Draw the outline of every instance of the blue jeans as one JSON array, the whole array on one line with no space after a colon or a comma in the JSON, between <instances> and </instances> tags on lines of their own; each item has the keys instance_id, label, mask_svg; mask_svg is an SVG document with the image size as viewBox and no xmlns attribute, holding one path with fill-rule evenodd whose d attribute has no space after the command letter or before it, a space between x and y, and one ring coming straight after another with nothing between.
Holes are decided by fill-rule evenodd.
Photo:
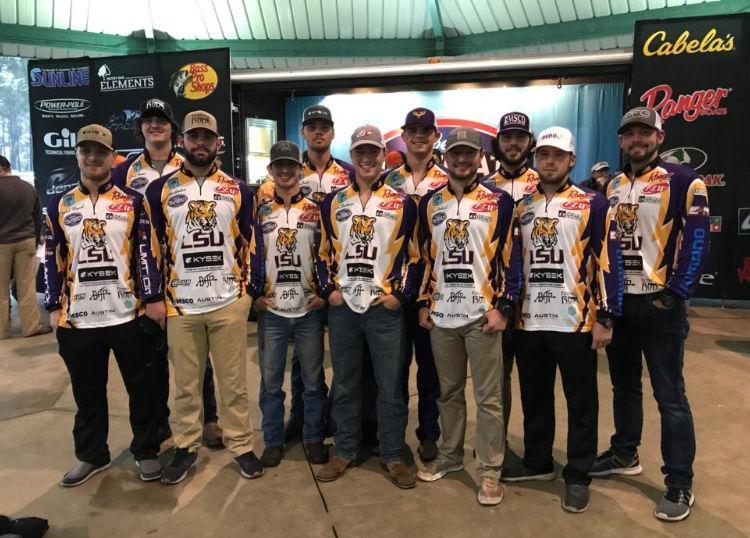
<instances>
[{"instance_id":1,"label":"blue jeans","mask_svg":"<svg viewBox=\"0 0 750 538\"><path fill-rule=\"evenodd\" d=\"M362 379L362 365L366 345L369 350L378 390L377 403L378 435L380 458L385 463L402 460L408 414L401 390L401 375L404 359L404 317L402 307L393 312L382 306L372 307L363 314L354 313L345 303L339 306L329 306L329 338L333 371L332 390L333 395L332 414L336 427L334 439L338 455L350 460L356 460L361 443Z\"/></svg>"},{"instance_id":2,"label":"blue jeans","mask_svg":"<svg viewBox=\"0 0 750 538\"><path fill-rule=\"evenodd\" d=\"M323 314L320 310L308 312L305 316L297 318L288 318L269 312L262 312L258 318L258 332L261 385L259 403L263 415L262 426L266 446L282 446L284 442L284 405L285 393L282 388L289 340L293 338L295 350L299 360L304 388L302 396L304 403L304 415L303 438L304 443L324 441L323 411L326 397L323 368Z\"/></svg>"},{"instance_id":3,"label":"blue jeans","mask_svg":"<svg viewBox=\"0 0 750 538\"><path fill-rule=\"evenodd\" d=\"M643 421L642 392L642 354L645 358L661 419L661 450L664 464L662 468L667 486L688 488L692 487L693 471L692 467L695 456L695 437L692 414L687 400L683 375L684 345L688 330L685 304L669 309L659 309L653 303L654 295L624 295L623 314L615 323L613 341L607 348L611 380L613 385L613 403L615 432L611 439L612 450L621 458L633 458L641 441Z\"/></svg>"}]
</instances>

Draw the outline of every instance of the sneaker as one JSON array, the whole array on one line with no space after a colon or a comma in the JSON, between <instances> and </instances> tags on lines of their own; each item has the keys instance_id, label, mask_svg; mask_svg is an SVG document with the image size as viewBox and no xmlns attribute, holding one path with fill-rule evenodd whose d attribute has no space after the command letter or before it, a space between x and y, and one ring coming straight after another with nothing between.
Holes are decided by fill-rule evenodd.
<instances>
[{"instance_id":1,"label":"sneaker","mask_svg":"<svg viewBox=\"0 0 750 538\"><path fill-rule=\"evenodd\" d=\"M139 478L143 481L147 482L159 479L162 475L162 467L158 459L153 458L136 461L136 464L139 469Z\"/></svg>"},{"instance_id":2,"label":"sneaker","mask_svg":"<svg viewBox=\"0 0 750 538\"><path fill-rule=\"evenodd\" d=\"M562 501L562 508L568 512L577 513L583 512L589 508L589 488L587 485L579 484L570 484L566 483L564 499Z\"/></svg>"},{"instance_id":3,"label":"sneaker","mask_svg":"<svg viewBox=\"0 0 750 538\"><path fill-rule=\"evenodd\" d=\"M316 478L320 481L324 482L328 482L336 480L344 475L346 471L346 469L352 465L352 461L340 456L334 456L330 461L321 467L316 474Z\"/></svg>"},{"instance_id":4,"label":"sneaker","mask_svg":"<svg viewBox=\"0 0 750 538\"><path fill-rule=\"evenodd\" d=\"M72 487L77 486L89 480L92 476L109 468L111 464L109 462L102 465L96 465L85 462L79 461L76 465L65 474L59 484L64 487Z\"/></svg>"},{"instance_id":5,"label":"sneaker","mask_svg":"<svg viewBox=\"0 0 750 538\"><path fill-rule=\"evenodd\" d=\"M289 419L285 425L284 434L284 441L286 445L301 438L303 430L303 419L295 415L290 415Z\"/></svg>"},{"instance_id":6,"label":"sneaker","mask_svg":"<svg viewBox=\"0 0 750 538\"><path fill-rule=\"evenodd\" d=\"M461 464L449 465L437 460L425 466L423 470L418 471L417 476L420 480L427 482L431 482L439 480L449 473L463 470L463 465Z\"/></svg>"},{"instance_id":7,"label":"sneaker","mask_svg":"<svg viewBox=\"0 0 750 538\"><path fill-rule=\"evenodd\" d=\"M418 449L418 453L422 462L427 463L433 461L437 458L438 452L438 448L437 444L435 440L423 440Z\"/></svg>"},{"instance_id":8,"label":"sneaker","mask_svg":"<svg viewBox=\"0 0 750 538\"><path fill-rule=\"evenodd\" d=\"M283 446L266 446L263 452L261 457L261 461L264 467L273 467L278 466L283 458Z\"/></svg>"},{"instance_id":9,"label":"sneaker","mask_svg":"<svg viewBox=\"0 0 750 538\"><path fill-rule=\"evenodd\" d=\"M504 489L497 479L493 477L485 476L481 478L481 483L480 488L477 494L477 501L482 505L487 506L491 506L500 504L504 495Z\"/></svg>"},{"instance_id":10,"label":"sneaker","mask_svg":"<svg viewBox=\"0 0 750 538\"><path fill-rule=\"evenodd\" d=\"M261 477L264 473L264 466L261 460L257 458L253 451L249 451L233 459L239 466L241 475L246 478L253 479Z\"/></svg>"},{"instance_id":11,"label":"sneaker","mask_svg":"<svg viewBox=\"0 0 750 538\"><path fill-rule=\"evenodd\" d=\"M415 487L416 483L413 471L402 461L395 461L387 463L381 463L381 467L387 472L392 482L398 487L402 489L410 489Z\"/></svg>"},{"instance_id":12,"label":"sneaker","mask_svg":"<svg viewBox=\"0 0 750 538\"><path fill-rule=\"evenodd\" d=\"M309 462L313 464L326 464L329 460L329 453L328 449L323 442L320 441L316 442L305 443L305 449Z\"/></svg>"},{"instance_id":13,"label":"sneaker","mask_svg":"<svg viewBox=\"0 0 750 538\"><path fill-rule=\"evenodd\" d=\"M223 449L224 445L222 439L223 431L217 422L209 422L203 425L203 442L207 447L215 449Z\"/></svg>"},{"instance_id":14,"label":"sneaker","mask_svg":"<svg viewBox=\"0 0 750 538\"><path fill-rule=\"evenodd\" d=\"M695 498L690 489L674 487L668 487L666 492L655 508L654 513L655 517L661 520L673 522L684 520L690 515L692 505L694 504Z\"/></svg>"},{"instance_id":15,"label":"sneaker","mask_svg":"<svg viewBox=\"0 0 750 538\"><path fill-rule=\"evenodd\" d=\"M589 472L589 476L596 477L603 477L615 474L626 475L637 475L641 474L642 470L637 453L629 461L622 459L618 456L610 449L598 455Z\"/></svg>"},{"instance_id":16,"label":"sneaker","mask_svg":"<svg viewBox=\"0 0 750 538\"><path fill-rule=\"evenodd\" d=\"M539 481L550 481L555 479L556 475L554 471L548 472L537 472L530 469L524 465L523 461L516 462L516 464L501 470L501 476L500 480L506 482Z\"/></svg>"},{"instance_id":17,"label":"sneaker","mask_svg":"<svg viewBox=\"0 0 750 538\"><path fill-rule=\"evenodd\" d=\"M187 477L189 470L197 465L197 453L188 451L188 449L181 448L177 448L171 461L162 471L161 482L164 484L174 485L179 483Z\"/></svg>"}]
</instances>

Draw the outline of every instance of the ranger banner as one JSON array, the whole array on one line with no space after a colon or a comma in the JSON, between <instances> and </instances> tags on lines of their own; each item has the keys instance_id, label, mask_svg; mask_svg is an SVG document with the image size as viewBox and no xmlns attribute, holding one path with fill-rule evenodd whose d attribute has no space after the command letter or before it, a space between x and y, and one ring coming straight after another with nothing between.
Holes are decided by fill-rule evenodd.
<instances>
[{"instance_id":1,"label":"ranger banner","mask_svg":"<svg viewBox=\"0 0 750 538\"><path fill-rule=\"evenodd\" d=\"M108 57L29 61L29 91L35 184L45 204L48 197L68 189L78 181L78 170L75 157L76 134L79 128L90 123L99 123L112 130L115 148L122 155L141 150L143 143L135 135L133 128L141 102L152 97L158 97L170 103L179 123L186 113L199 109L211 112L217 119L220 134L225 137L226 155L222 155L222 167L232 174L232 154L231 97L229 48L195 51Z\"/></svg>"},{"instance_id":2,"label":"ranger banner","mask_svg":"<svg viewBox=\"0 0 750 538\"><path fill-rule=\"evenodd\" d=\"M629 106L646 106L656 109L664 121L665 140L660 152L665 161L683 164L692 168L703 178L708 188L711 211L710 224L711 249L695 296L729 300L750 298L750 263L750 218L743 222L744 211L750 212L750 184L747 180L739 156L750 150L749 138L742 135L748 116L747 99L743 99L743 92L749 88L747 64L749 45L745 36L750 28L750 15L734 15L718 17L639 21L635 29L633 66Z\"/></svg>"}]
</instances>

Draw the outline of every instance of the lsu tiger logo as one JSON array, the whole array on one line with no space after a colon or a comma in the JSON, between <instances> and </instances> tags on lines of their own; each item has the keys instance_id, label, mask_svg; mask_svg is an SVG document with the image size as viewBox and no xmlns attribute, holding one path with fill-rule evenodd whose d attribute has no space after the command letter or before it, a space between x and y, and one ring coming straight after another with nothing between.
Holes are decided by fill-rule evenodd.
<instances>
[{"instance_id":1,"label":"lsu tiger logo","mask_svg":"<svg viewBox=\"0 0 750 538\"><path fill-rule=\"evenodd\" d=\"M88 218L83 220L82 229L81 249L99 248L100 249L105 247L105 233L104 229L106 225L106 221L93 218Z\"/></svg>"},{"instance_id":2,"label":"lsu tiger logo","mask_svg":"<svg viewBox=\"0 0 750 538\"><path fill-rule=\"evenodd\" d=\"M638 220L637 213L640 204L620 203L617 207L616 216L615 218L617 223L618 229L621 235L633 235L637 227Z\"/></svg>"},{"instance_id":3,"label":"lsu tiger logo","mask_svg":"<svg viewBox=\"0 0 750 538\"><path fill-rule=\"evenodd\" d=\"M539 217L535 217L533 228L531 235L531 239L534 246L538 248L550 249L557 244L557 233L556 226L559 221L559 218Z\"/></svg>"},{"instance_id":4,"label":"lsu tiger logo","mask_svg":"<svg viewBox=\"0 0 750 538\"><path fill-rule=\"evenodd\" d=\"M297 241L296 234L297 236L298 229L283 228L279 228L276 240L276 247L279 252L283 254L292 254L296 251Z\"/></svg>"},{"instance_id":5,"label":"lsu tiger logo","mask_svg":"<svg viewBox=\"0 0 750 538\"><path fill-rule=\"evenodd\" d=\"M469 238L468 227L470 223L470 220L452 219L448 219L446 222L446 226L444 234L444 244L449 251L455 252L459 252L463 251L468 243Z\"/></svg>"},{"instance_id":6,"label":"lsu tiger logo","mask_svg":"<svg viewBox=\"0 0 750 538\"><path fill-rule=\"evenodd\" d=\"M217 225L217 218L214 209L216 205L215 201L194 200L189 202L188 207L188 211L186 219L187 227L187 232L202 231L209 232Z\"/></svg>"},{"instance_id":7,"label":"lsu tiger logo","mask_svg":"<svg viewBox=\"0 0 750 538\"><path fill-rule=\"evenodd\" d=\"M350 232L350 236L353 245L362 244L367 245L374 239L374 225L377 219L376 218L363 215L356 215L351 218L353 223Z\"/></svg>"}]
</instances>

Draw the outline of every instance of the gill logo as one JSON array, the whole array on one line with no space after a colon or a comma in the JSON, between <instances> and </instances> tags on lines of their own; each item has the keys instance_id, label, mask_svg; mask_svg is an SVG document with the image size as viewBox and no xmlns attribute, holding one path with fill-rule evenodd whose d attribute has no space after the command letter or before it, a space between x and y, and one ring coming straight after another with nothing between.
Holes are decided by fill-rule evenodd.
<instances>
[{"instance_id":1,"label":"gill logo","mask_svg":"<svg viewBox=\"0 0 750 538\"><path fill-rule=\"evenodd\" d=\"M653 33L645 40L642 50L643 54L648 57L655 56L662 56L686 54L694 54L735 51L734 36L728 33L724 38L718 37L716 29L712 28L703 36L702 40L694 39L690 39L690 32L687 30L683 31L674 42L667 41L667 34L665 30L660 30Z\"/></svg>"}]
</instances>

